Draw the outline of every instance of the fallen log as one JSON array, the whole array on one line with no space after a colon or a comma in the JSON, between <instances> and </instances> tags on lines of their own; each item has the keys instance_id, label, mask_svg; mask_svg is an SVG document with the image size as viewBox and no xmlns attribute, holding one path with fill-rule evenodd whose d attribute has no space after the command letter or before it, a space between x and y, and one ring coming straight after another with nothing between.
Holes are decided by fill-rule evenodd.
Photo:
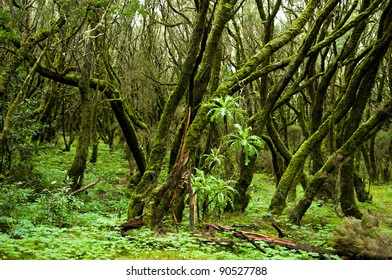
<instances>
[{"instance_id":1,"label":"fallen log","mask_svg":"<svg viewBox=\"0 0 392 280\"><path fill-rule=\"evenodd\" d=\"M128 221L124 223L119 226L120 230L122 236L124 236L127 231L133 229L138 229L144 226L144 224L143 220L139 219L135 219Z\"/></svg>"},{"instance_id":2,"label":"fallen log","mask_svg":"<svg viewBox=\"0 0 392 280\"><path fill-rule=\"evenodd\" d=\"M242 231L232 228L226 226L222 226L212 223L206 223L207 229L212 228L224 232L231 232L236 237L245 240L249 242L257 249L262 252L265 252L264 249L259 246L255 241L262 241L268 244L282 246L289 249L306 251L307 252L320 254L321 256L328 255L336 255L336 252L329 250L321 248L308 245L298 244L288 240L281 238L268 236L263 234L250 232L246 231Z\"/></svg>"}]
</instances>

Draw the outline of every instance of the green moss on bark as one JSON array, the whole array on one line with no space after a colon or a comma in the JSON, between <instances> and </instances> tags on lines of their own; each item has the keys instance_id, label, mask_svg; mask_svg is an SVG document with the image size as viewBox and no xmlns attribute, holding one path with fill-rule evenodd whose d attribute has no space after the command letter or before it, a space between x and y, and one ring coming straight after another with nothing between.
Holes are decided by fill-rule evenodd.
<instances>
[{"instance_id":1,"label":"green moss on bark","mask_svg":"<svg viewBox=\"0 0 392 280\"><path fill-rule=\"evenodd\" d=\"M382 123L392 116L392 101L389 102L366 122L359 127L353 134L348 141L345 142L342 147L331 156L322 167L314 176L299 203L292 211L290 215L290 220L295 223L300 223L303 216L311 204L315 196L324 182L328 177L330 173L334 172L341 162L355 152L356 149L361 146L362 143L368 139L375 129L379 128Z\"/></svg>"}]
</instances>

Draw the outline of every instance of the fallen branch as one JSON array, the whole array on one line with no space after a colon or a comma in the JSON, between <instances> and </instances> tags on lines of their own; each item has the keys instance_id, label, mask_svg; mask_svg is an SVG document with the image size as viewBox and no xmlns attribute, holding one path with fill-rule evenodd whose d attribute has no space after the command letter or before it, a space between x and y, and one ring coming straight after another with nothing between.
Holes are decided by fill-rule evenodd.
<instances>
[{"instance_id":1,"label":"fallen branch","mask_svg":"<svg viewBox=\"0 0 392 280\"><path fill-rule=\"evenodd\" d=\"M333 251L311 246L309 245L297 244L291 241L277 237L273 237L258 233L243 231L224 226L222 226L212 223L205 223L208 229L212 228L224 232L232 232L235 237L245 240L249 242L257 249L262 252L265 252L264 249L259 246L255 241L262 241L268 244L282 246L286 248L296 250L300 250L312 253L317 253L321 255L334 255L337 253Z\"/></svg>"},{"instance_id":2,"label":"fallen branch","mask_svg":"<svg viewBox=\"0 0 392 280\"><path fill-rule=\"evenodd\" d=\"M227 247L232 247L234 246L234 242L232 240L226 239L221 239L217 240L213 239L205 239L207 240L203 240L202 243L206 243L204 244L211 243L216 244Z\"/></svg>"},{"instance_id":3,"label":"fallen branch","mask_svg":"<svg viewBox=\"0 0 392 280\"><path fill-rule=\"evenodd\" d=\"M287 235L281 230L277 224L273 223L272 224L272 228L273 226L278 233L278 235L280 238L287 237Z\"/></svg>"},{"instance_id":4,"label":"fallen branch","mask_svg":"<svg viewBox=\"0 0 392 280\"><path fill-rule=\"evenodd\" d=\"M240 235L241 238L244 239L250 243L258 250L263 253L266 253L266 251L257 244L254 239L250 238L242 232L240 231L236 231L237 234Z\"/></svg>"},{"instance_id":5,"label":"fallen branch","mask_svg":"<svg viewBox=\"0 0 392 280\"><path fill-rule=\"evenodd\" d=\"M100 181L100 178L97 179L93 182L75 191L71 193L71 195L75 195L95 185Z\"/></svg>"},{"instance_id":6,"label":"fallen branch","mask_svg":"<svg viewBox=\"0 0 392 280\"><path fill-rule=\"evenodd\" d=\"M234 246L234 241L233 241L229 239L220 238L210 227L208 230L208 233L213 237L207 236L205 232L202 232L201 235L206 239L201 242L207 244L210 243L217 244L223 246L231 247Z\"/></svg>"}]
</instances>

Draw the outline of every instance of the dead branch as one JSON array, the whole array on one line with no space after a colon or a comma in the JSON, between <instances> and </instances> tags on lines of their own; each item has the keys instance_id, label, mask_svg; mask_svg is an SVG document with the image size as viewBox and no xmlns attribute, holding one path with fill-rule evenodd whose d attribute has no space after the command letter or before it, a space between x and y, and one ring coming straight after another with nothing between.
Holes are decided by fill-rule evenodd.
<instances>
[{"instance_id":1,"label":"dead branch","mask_svg":"<svg viewBox=\"0 0 392 280\"><path fill-rule=\"evenodd\" d=\"M277 224L273 223L272 222L272 227L274 227L274 228L278 233L278 235L280 238L287 237L287 236L280 228Z\"/></svg>"},{"instance_id":2,"label":"dead branch","mask_svg":"<svg viewBox=\"0 0 392 280\"><path fill-rule=\"evenodd\" d=\"M234 242L232 240L228 239L221 239L217 240L219 239L214 240L216 239L212 239L210 240L204 240L201 242L206 244L210 243L217 244L223 246L230 247L234 246Z\"/></svg>"},{"instance_id":3,"label":"dead branch","mask_svg":"<svg viewBox=\"0 0 392 280\"><path fill-rule=\"evenodd\" d=\"M250 238L244 234L244 233L240 231L236 231L237 234L243 239L244 239L250 243L258 250L263 253L266 253L266 251L257 244L254 239Z\"/></svg>"},{"instance_id":4,"label":"dead branch","mask_svg":"<svg viewBox=\"0 0 392 280\"><path fill-rule=\"evenodd\" d=\"M305 252L317 253L321 255L332 255L336 254L336 252L308 245L298 244L288 240L277 237L273 237L258 233L249 232L245 231L240 231L229 227L223 226L218 225L213 223L206 223L207 229L212 228L224 232L232 232L235 237L245 240L251 243L257 249L262 252L265 252L261 247L257 245L256 241L262 241L268 244L281 246L285 247L289 249L307 251Z\"/></svg>"},{"instance_id":5,"label":"dead branch","mask_svg":"<svg viewBox=\"0 0 392 280\"><path fill-rule=\"evenodd\" d=\"M75 191L71 193L71 195L75 195L95 185L100 181L100 178L97 179L93 182Z\"/></svg>"},{"instance_id":6,"label":"dead branch","mask_svg":"<svg viewBox=\"0 0 392 280\"><path fill-rule=\"evenodd\" d=\"M220 238L212 229L208 229L208 233L210 233L212 237L208 236L205 232L202 232L201 235L206 239L201 241L201 242L205 244L210 244L208 243L217 244L223 246L231 247L234 246L234 241L233 241L229 239Z\"/></svg>"},{"instance_id":7,"label":"dead branch","mask_svg":"<svg viewBox=\"0 0 392 280\"><path fill-rule=\"evenodd\" d=\"M189 202L189 207L190 209L189 214L190 226L190 230L193 234L194 232L195 225L196 207L196 202L193 189L192 186L191 172L191 168L189 168L188 171L188 184Z\"/></svg>"}]
</instances>

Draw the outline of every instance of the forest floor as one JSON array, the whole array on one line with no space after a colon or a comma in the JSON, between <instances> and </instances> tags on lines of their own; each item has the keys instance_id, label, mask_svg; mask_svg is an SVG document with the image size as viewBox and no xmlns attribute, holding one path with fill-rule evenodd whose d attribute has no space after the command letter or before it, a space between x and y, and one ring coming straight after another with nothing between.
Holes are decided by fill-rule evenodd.
<instances>
[{"instance_id":1,"label":"forest floor","mask_svg":"<svg viewBox=\"0 0 392 280\"><path fill-rule=\"evenodd\" d=\"M189 224L186 214L182 223L174 225L171 216L165 222L161 233L154 232L145 227L131 231L124 237L120 234L119 225L125 222L129 192L124 183L130 171L122 150L110 151L106 145L100 144L98 163L89 163L85 175L85 186L100 177L100 182L86 191L77 195L71 195L65 179L67 169L70 165L75 151L63 152L58 146L47 146L41 149L32 163L33 169L24 180L10 180L6 178L0 178L0 259L145 259L166 260L203 259L225 260L268 259L304 260L325 258L330 259L341 259L338 255L322 256L318 253L292 249L260 242L254 243L234 236L232 232L213 231L220 237L208 238L205 223L197 222L195 234L189 232ZM285 234L284 238L298 244L303 244L325 249L332 249L330 240L336 227L342 223L343 217L339 208L321 201L315 201L304 217L301 226L290 224L287 220L287 215L294 202L290 202L285 212L279 217L268 214L268 205L275 188L274 183L269 175L256 174L251 187L252 199L244 214L231 213L209 218L205 221L238 230L262 234L273 237L278 237L277 227ZM372 185L370 190L373 197L372 202L358 203L362 211L370 212L377 217L380 223L377 231L392 236L392 212L390 208L392 201L392 185ZM299 187L297 197L302 195Z\"/></svg>"}]
</instances>

